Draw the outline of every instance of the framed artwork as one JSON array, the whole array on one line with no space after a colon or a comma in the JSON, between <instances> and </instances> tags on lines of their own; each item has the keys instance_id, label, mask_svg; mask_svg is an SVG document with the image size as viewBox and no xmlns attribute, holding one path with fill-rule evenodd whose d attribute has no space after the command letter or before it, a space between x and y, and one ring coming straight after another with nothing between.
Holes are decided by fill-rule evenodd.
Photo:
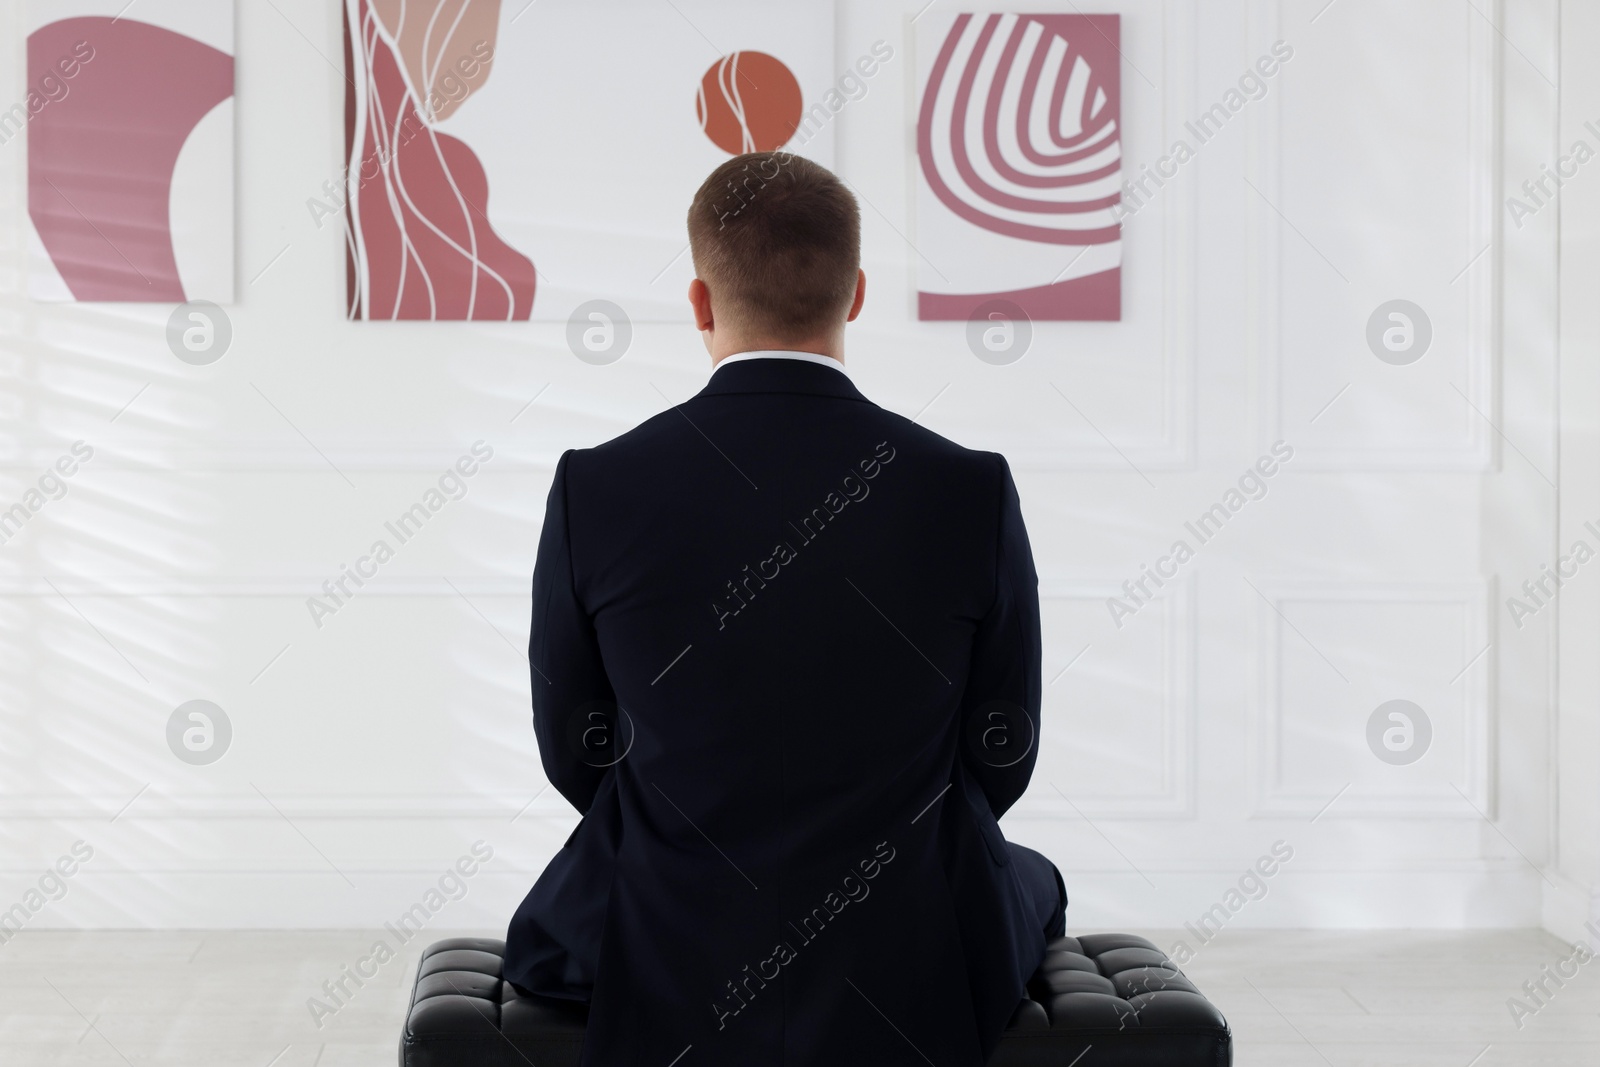
<instances>
[{"instance_id":1,"label":"framed artwork","mask_svg":"<svg viewBox=\"0 0 1600 1067\"><path fill-rule=\"evenodd\" d=\"M1112 14L975 14L929 12L917 21L917 185L915 205L918 319L965 320L993 315L1044 320L1118 320L1121 316L1121 230L1118 214L1122 176L1120 112L1119 16Z\"/></svg>"},{"instance_id":2,"label":"framed artwork","mask_svg":"<svg viewBox=\"0 0 1600 1067\"><path fill-rule=\"evenodd\" d=\"M25 133L27 143L29 232L28 289L33 298L46 301L181 302L198 299L227 304L234 297L233 4L227 0L199 3L176 0L143 0L135 10L124 0L28 0L27 89L23 100L0 116L0 142Z\"/></svg>"},{"instance_id":3,"label":"framed artwork","mask_svg":"<svg viewBox=\"0 0 1600 1067\"><path fill-rule=\"evenodd\" d=\"M733 153L782 148L831 164L832 112L820 105L834 78L832 5L824 0L609 0L604 4L570 0L344 0L349 87L346 111L347 311L354 320L564 320L591 299L614 301L632 320L686 320L685 290L692 273L685 229L686 207L706 175Z\"/></svg>"}]
</instances>

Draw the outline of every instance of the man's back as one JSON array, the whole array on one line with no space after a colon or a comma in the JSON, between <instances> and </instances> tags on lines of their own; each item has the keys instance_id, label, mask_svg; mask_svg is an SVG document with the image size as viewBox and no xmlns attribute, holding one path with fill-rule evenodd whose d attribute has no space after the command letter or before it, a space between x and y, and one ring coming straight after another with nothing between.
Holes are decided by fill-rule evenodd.
<instances>
[{"instance_id":1,"label":"man's back","mask_svg":"<svg viewBox=\"0 0 1600 1067\"><path fill-rule=\"evenodd\" d=\"M604 446L564 455L552 488L534 582L532 680L536 730L547 775L586 817L521 907L508 932L507 978L536 993L592 1000L585 1064L754 1064L983 1062L1043 950L1044 933L995 820L1023 791L1037 750L1039 639L1036 579L1009 472L1000 456L963 449L863 399L839 368L768 356L725 363L701 394Z\"/></svg>"}]
</instances>

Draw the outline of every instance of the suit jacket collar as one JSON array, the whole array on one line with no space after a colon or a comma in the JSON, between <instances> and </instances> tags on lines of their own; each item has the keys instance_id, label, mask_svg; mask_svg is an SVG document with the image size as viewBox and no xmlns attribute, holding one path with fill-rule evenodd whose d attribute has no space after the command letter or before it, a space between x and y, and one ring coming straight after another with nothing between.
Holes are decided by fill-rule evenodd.
<instances>
[{"instance_id":1,"label":"suit jacket collar","mask_svg":"<svg viewBox=\"0 0 1600 1067\"><path fill-rule=\"evenodd\" d=\"M835 369L803 361L779 358L758 358L718 366L708 383L697 396L763 393L787 393L833 397L871 403L855 387L848 376Z\"/></svg>"}]
</instances>

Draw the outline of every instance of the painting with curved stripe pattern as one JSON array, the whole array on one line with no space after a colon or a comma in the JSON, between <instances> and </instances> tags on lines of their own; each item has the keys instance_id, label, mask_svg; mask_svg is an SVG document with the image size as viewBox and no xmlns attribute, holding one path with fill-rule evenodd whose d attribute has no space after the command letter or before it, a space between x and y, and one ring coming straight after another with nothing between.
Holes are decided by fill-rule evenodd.
<instances>
[{"instance_id":1,"label":"painting with curved stripe pattern","mask_svg":"<svg viewBox=\"0 0 1600 1067\"><path fill-rule=\"evenodd\" d=\"M0 143L25 133L28 151L29 293L40 301L175 302L202 299L224 304L233 300L233 3L145 0L135 10L123 0L35 0L28 7L27 92L19 103L0 115Z\"/></svg>"},{"instance_id":2,"label":"painting with curved stripe pattern","mask_svg":"<svg viewBox=\"0 0 1600 1067\"><path fill-rule=\"evenodd\" d=\"M1117 212L1122 178L1118 15L940 14L929 12L917 24L918 69L916 243L918 251L918 318L925 320L963 320L995 301L1010 303L1032 320L1118 320L1121 316L1121 230Z\"/></svg>"}]
</instances>

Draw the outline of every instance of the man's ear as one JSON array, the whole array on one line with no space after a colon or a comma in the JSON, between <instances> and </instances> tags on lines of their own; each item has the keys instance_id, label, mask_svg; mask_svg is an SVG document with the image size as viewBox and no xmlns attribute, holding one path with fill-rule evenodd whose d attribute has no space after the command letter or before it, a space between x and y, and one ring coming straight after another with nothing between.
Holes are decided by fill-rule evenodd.
<instances>
[{"instance_id":1,"label":"man's ear","mask_svg":"<svg viewBox=\"0 0 1600 1067\"><path fill-rule=\"evenodd\" d=\"M703 333L714 328L710 291L705 282L697 277L690 282L688 296L696 328Z\"/></svg>"},{"instance_id":2,"label":"man's ear","mask_svg":"<svg viewBox=\"0 0 1600 1067\"><path fill-rule=\"evenodd\" d=\"M855 320L859 314L864 303L866 288L866 279L864 270L858 268L858 276L855 296L846 321L850 322Z\"/></svg>"}]
</instances>

